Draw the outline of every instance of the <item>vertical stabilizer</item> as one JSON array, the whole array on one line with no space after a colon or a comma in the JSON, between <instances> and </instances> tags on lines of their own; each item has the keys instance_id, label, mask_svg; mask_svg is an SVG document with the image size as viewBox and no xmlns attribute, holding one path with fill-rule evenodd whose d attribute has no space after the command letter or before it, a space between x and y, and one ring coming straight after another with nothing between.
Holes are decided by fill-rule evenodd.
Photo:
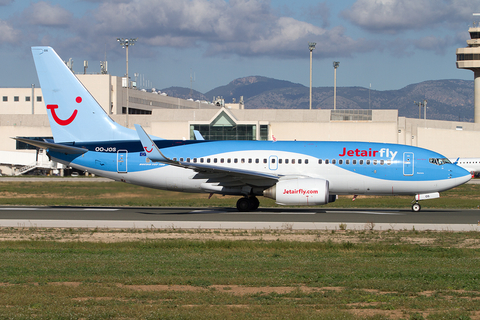
<instances>
[{"instance_id":1,"label":"vertical stabilizer","mask_svg":"<svg viewBox=\"0 0 480 320\"><path fill-rule=\"evenodd\" d=\"M68 68L61 59L51 47L32 47L32 52L51 128L55 142L67 142L121 140L139 140L136 131L124 127L114 122L72 72Z\"/></svg>"}]
</instances>

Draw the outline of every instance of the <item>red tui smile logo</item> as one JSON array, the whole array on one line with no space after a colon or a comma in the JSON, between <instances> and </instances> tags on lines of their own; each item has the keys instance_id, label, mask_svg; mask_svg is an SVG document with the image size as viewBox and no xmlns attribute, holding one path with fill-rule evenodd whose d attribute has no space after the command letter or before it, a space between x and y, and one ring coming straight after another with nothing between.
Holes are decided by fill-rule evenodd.
<instances>
[{"instance_id":1,"label":"red tui smile logo","mask_svg":"<svg viewBox=\"0 0 480 320\"><path fill-rule=\"evenodd\" d=\"M147 150L147 147L144 147L144 148L147 153L151 153L153 151L153 147L149 150Z\"/></svg>"},{"instance_id":2,"label":"red tui smile logo","mask_svg":"<svg viewBox=\"0 0 480 320\"><path fill-rule=\"evenodd\" d=\"M53 118L58 125L64 126L68 125L73 122L78 112L77 109L74 110L71 116L67 119L66 120L60 119L56 113L55 109L59 108L58 107L58 105L54 104L48 104L46 108L50 110ZM82 102L82 98L80 97L76 97L75 101L78 103L80 103Z\"/></svg>"}]
</instances>

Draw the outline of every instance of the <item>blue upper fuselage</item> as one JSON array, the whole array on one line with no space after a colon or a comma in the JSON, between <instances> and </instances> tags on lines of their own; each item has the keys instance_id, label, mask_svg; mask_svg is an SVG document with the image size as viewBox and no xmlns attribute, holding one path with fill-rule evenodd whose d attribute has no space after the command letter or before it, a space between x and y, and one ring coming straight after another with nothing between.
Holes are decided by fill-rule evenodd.
<instances>
[{"instance_id":1,"label":"blue upper fuselage","mask_svg":"<svg viewBox=\"0 0 480 320\"><path fill-rule=\"evenodd\" d=\"M253 171L272 172L280 175L291 174L315 174L323 176L328 175L329 166L335 166L349 172L374 178L398 181L428 181L455 178L467 175L467 171L451 163L442 155L422 148L395 144L353 142L267 141L232 141L158 140L154 142L165 156L171 159L203 163L220 167L238 167ZM117 172L120 152L128 163L128 172L144 171L166 165L159 163L152 164L148 159L148 147L145 151L140 141L127 141L81 142L73 145L90 150L82 155L66 155L62 153L50 152L52 157L64 162L104 171Z\"/></svg>"}]
</instances>

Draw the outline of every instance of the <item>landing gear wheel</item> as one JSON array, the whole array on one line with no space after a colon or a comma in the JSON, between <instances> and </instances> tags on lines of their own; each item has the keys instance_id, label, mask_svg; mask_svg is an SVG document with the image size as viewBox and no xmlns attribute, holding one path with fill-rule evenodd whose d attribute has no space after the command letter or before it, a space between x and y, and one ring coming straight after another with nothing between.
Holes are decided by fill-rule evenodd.
<instances>
[{"instance_id":1,"label":"landing gear wheel","mask_svg":"<svg viewBox=\"0 0 480 320\"><path fill-rule=\"evenodd\" d=\"M421 205L418 203L414 203L412 206L412 211L415 212L419 212L421 209Z\"/></svg>"},{"instance_id":2,"label":"landing gear wheel","mask_svg":"<svg viewBox=\"0 0 480 320\"><path fill-rule=\"evenodd\" d=\"M247 198L240 198L237 202L236 206L237 206L238 211L242 212L246 212L250 211L251 207L251 203L249 199Z\"/></svg>"},{"instance_id":3,"label":"landing gear wheel","mask_svg":"<svg viewBox=\"0 0 480 320\"><path fill-rule=\"evenodd\" d=\"M259 206L259 201L257 197L253 196L249 198L250 206L251 204L250 210L255 211L253 210L257 210Z\"/></svg>"}]
</instances>

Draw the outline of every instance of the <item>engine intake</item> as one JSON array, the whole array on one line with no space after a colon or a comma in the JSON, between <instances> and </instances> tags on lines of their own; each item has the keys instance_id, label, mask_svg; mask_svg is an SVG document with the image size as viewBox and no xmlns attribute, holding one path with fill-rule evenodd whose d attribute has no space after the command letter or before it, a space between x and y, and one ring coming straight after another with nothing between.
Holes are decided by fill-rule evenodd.
<instances>
[{"instance_id":1,"label":"engine intake","mask_svg":"<svg viewBox=\"0 0 480 320\"><path fill-rule=\"evenodd\" d=\"M328 180L311 178L298 178L300 179L295 179L279 181L277 184L263 191L263 196L276 200L276 204L287 205L322 205L334 201L336 197L329 195L329 184Z\"/></svg>"}]
</instances>

